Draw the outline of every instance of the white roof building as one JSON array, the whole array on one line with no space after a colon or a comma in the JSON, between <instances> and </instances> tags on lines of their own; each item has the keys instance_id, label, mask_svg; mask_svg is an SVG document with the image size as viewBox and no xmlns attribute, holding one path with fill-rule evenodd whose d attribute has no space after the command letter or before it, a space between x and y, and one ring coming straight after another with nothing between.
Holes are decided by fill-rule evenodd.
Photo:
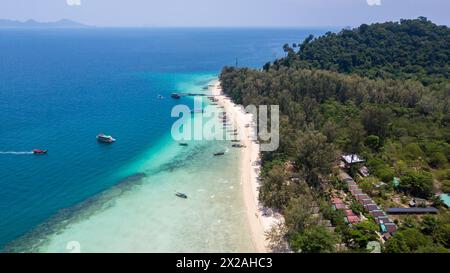
<instances>
[{"instance_id":1,"label":"white roof building","mask_svg":"<svg viewBox=\"0 0 450 273\"><path fill-rule=\"evenodd\" d=\"M361 163L365 161L365 160L359 157L358 155L354 154L351 154L347 155L343 155L342 158L345 162L346 164L350 164Z\"/></svg>"}]
</instances>

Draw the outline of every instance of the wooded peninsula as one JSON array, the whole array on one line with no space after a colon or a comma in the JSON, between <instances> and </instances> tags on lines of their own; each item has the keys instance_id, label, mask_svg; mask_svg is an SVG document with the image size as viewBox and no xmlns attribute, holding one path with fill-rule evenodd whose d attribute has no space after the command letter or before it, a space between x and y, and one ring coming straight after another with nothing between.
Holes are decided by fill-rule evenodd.
<instances>
[{"instance_id":1,"label":"wooded peninsula","mask_svg":"<svg viewBox=\"0 0 450 273\"><path fill-rule=\"evenodd\" d=\"M310 36L299 44L284 45L285 57L266 64L259 70L247 68L225 67L220 76L223 90L234 102L245 105L280 105L280 147L275 152L262 152L261 187L259 197L262 204L280 212L285 218L284 224L273 228L268 234L273 251L316 252L372 252L371 243L379 242L382 252L394 253L433 252L450 252L450 215L447 202L450 191L450 29L446 26L438 26L422 16L417 19L364 25L319 37ZM283 246L283 242L288 242L288 251Z\"/></svg>"}]
</instances>

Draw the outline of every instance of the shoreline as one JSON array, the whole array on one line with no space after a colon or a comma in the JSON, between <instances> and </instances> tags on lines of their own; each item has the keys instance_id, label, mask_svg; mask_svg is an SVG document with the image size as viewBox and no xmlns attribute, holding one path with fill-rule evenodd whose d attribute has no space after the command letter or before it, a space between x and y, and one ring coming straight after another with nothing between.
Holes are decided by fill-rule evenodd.
<instances>
[{"instance_id":1,"label":"shoreline","mask_svg":"<svg viewBox=\"0 0 450 273\"><path fill-rule=\"evenodd\" d=\"M214 80L210 85L210 92L217 100L218 105L223 106L225 111L229 115L238 131L241 142L245 147L241 149L241 182L243 193L244 201L247 213L247 218L249 225L253 244L257 253L266 253L270 251L265 233L271 229L271 227L279 221L279 215L264 213L270 210L261 205L258 197L259 193L260 153L260 149L259 144L249 138L253 133L253 126L246 128L245 124L252 124L253 118L251 114L246 114L242 106L237 105L228 98L222 94L219 80Z\"/></svg>"}]
</instances>

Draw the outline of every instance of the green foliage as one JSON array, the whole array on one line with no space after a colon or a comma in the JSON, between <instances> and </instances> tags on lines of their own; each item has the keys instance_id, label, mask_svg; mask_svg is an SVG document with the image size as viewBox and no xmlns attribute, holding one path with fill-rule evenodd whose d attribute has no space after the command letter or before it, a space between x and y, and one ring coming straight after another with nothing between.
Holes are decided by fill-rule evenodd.
<instances>
[{"instance_id":1,"label":"green foliage","mask_svg":"<svg viewBox=\"0 0 450 273\"><path fill-rule=\"evenodd\" d=\"M397 232L394 237L387 241L385 245L385 252L392 253L411 253L427 251L432 251L439 250L440 253L442 247L434 244L431 238L421 233L418 229L412 228L407 228Z\"/></svg>"},{"instance_id":2,"label":"green foliage","mask_svg":"<svg viewBox=\"0 0 450 273\"><path fill-rule=\"evenodd\" d=\"M434 153L430 155L429 160L430 161L428 161L431 166L436 168L444 166L447 162L447 159L444 153L440 152L434 152Z\"/></svg>"},{"instance_id":3,"label":"green foliage","mask_svg":"<svg viewBox=\"0 0 450 273\"><path fill-rule=\"evenodd\" d=\"M439 221L433 216L427 215L423 217L421 225L422 225L422 233L427 234L425 235L430 235L436 230L439 225Z\"/></svg>"},{"instance_id":4,"label":"green foliage","mask_svg":"<svg viewBox=\"0 0 450 273\"><path fill-rule=\"evenodd\" d=\"M383 182L390 183L395 175L395 173L393 169L383 160L379 158L373 158L368 160L367 164L370 168L371 172L381 179Z\"/></svg>"},{"instance_id":5,"label":"green foliage","mask_svg":"<svg viewBox=\"0 0 450 273\"><path fill-rule=\"evenodd\" d=\"M267 206L280 209L284 207L288 202L290 198L289 189L288 185L286 184L287 176L282 165L276 165L271 169L269 170L268 174L262 177L262 185L260 189L260 193L259 197L262 202Z\"/></svg>"},{"instance_id":6,"label":"green foliage","mask_svg":"<svg viewBox=\"0 0 450 273\"><path fill-rule=\"evenodd\" d=\"M370 135L374 135L378 136L383 139L386 135L388 130L388 125L390 120L391 112L388 110L378 107L371 106L365 109L362 113L361 119L365 129Z\"/></svg>"},{"instance_id":7,"label":"green foliage","mask_svg":"<svg viewBox=\"0 0 450 273\"><path fill-rule=\"evenodd\" d=\"M423 171L411 171L401 177L400 184L400 189L407 193L411 194L411 195L419 197L426 198L430 197L432 193L433 182L432 181L432 176L429 172Z\"/></svg>"},{"instance_id":8,"label":"green foliage","mask_svg":"<svg viewBox=\"0 0 450 273\"><path fill-rule=\"evenodd\" d=\"M369 194L374 190L375 185L379 183L378 179L370 176L365 178L360 182L359 181L359 186L362 191Z\"/></svg>"},{"instance_id":9,"label":"green foliage","mask_svg":"<svg viewBox=\"0 0 450 273\"><path fill-rule=\"evenodd\" d=\"M297 167L305 177L306 181L313 185L318 185L320 181L319 178L330 173L335 156L333 148L331 144L327 143L327 140L325 136L319 132L305 132L299 139L300 144L298 152L298 156L296 162Z\"/></svg>"},{"instance_id":10,"label":"green foliage","mask_svg":"<svg viewBox=\"0 0 450 273\"><path fill-rule=\"evenodd\" d=\"M290 242L294 248L314 252L331 251L330 248L318 249L324 236L320 231L309 231L316 223L311 217L311 206L318 197L311 192L319 193L331 185L338 189L346 187L331 178L333 161L338 153L347 152L358 153L368 160L366 164L374 178L386 182L389 186L378 189L380 201L387 201L385 194L389 190L394 176L401 178L400 190L415 196L431 198L434 178L445 193L450 191L450 173L449 169L450 151L450 59L450 29L445 26L438 26L423 18L413 20L404 20L379 24L363 25L356 29L327 34L316 39L310 35L303 43L291 46L287 44L283 46L285 57L265 64L262 70L243 68L225 67L220 76L223 91L237 103L245 105L280 105L280 145L277 151L263 153L262 182L260 200L266 205L282 210L285 216ZM400 231L389 242L387 250L391 252L442 252L444 247L448 247L448 222L440 220L437 229L429 218L422 223L407 217ZM358 249L365 249L367 242L378 238L375 232L379 227L368 221L350 228L342 223L343 214L321 205L321 211L324 217L331 220L341 234ZM283 166L287 160L295 162L296 176L303 179L291 181ZM374 183L363 180L362 187L367 191ZM309 238L319 243L305 246ZM363 210L355 205L351 208L357 211ZM413 236L419 236L415 243Z\"/></svg>"},{"instance_id":11,"label":"green foliage","mask_svg":"<svg viewBox=\"0 0 450 273\"><path fill-rule=\"evenodd\" d=\"M450 223L439 223L435 229L433 229L432 236L434 238L435 242L444 246L445 247L450 249Z\"/></svg>"},{"instance_id":12,"label":"green foliage","mask_svg":"<svg viewBox=\"0 0 450 273\"><path fill-rule=\"evenodd\" d=\"M362 213L364 212L364 208L363 205L362 205L358 202L356 200L352 200L352 203L350 205L350 209L356 214Z\"/></svg>"},{"instance_id":13,"label":"green foliage","mask_svg":"<svg viewBox=\"0 0 450 273\"><path fill-rule=\"evenodd\" d=\"M365 136L365 132L363 127L361 123L357 120L351 122L350 123L349 121L347 130L343 147L345 151L346 152L352 154L358 154L362 151L363 147L363 144Z\"/></svg>"},{"instance_id":14,"label":"green foliage","mask_svg":"<svg viewBox=\"0 0 450 273\"><path fill-rule=\"evenodd\" d=\"M409 143L411 144L407 144L404 148L404 154L407 159L413 160L419 158L423 158L425 155L421 148L420 147L417 143Z\"/></svg>"},{"instance_id":15,"label":"green foliage","mask_svg":"<svg viewBox=\"0 0 450 273\"><path fill-rule=\"evenodd\" d=\"M298 232L302 233L314 223L315 223L315 219L312 218L312 208L313 210L312 201L312 197L308 195L305 195L291 200L286 208L284 212L285 222L286 225L290 231Z\"/></svg>"},{"instance_id":16,"label":"green foliage","mask_svg":"<svg viewBox=\"0 0 450 273\"><path fill-rule=\"evenodd\" d=\"M333 234L324 227L319 225L320 226L315 226L308 229L302 233L298 233L291 237L290 244L293 250L297 252L308 253L327 253L335 251L335 245L338 241L334 234Z\"/></svg>"},{"instance_id":17,"label":"green foliage","mask_svg":"<svg viewBox=\"0 0 450 273\"><path fill-rule=\"evenodd\" d=\"M365 143L366 145L374 151L378 151L381 145L379 136L374 135L370 135L366 138Z\"/></svg>"},{"instance_id":18,"label":"green foliage","mask_svg":"<svg viewBox=\"0 0 450 273\"><path fill-rule=\"evenodd\" d=\"M348 239L353 241L356 245L357 247L363 249L364 247L365 249L369 241L376 241L378 240L378 236L375 231L379 231L379 229L377 225L372 221L367 220L359 223L353 226L348 232Z\"/></svg>"},{"instance_id":19,"label":"green foliage","mask_svg":"<svg viewBox=\"0 0 450 273\"><path fill-rule=\"evenodd\" d=\"M442 188L441 186L442 191L446 193L450 193L450 180L446 180L442 181Z\"/></svg>"},{"instance_id":20,"label":"green foliage","mask_svg":"<svg viewBox=\"0 0 450 273\"><path fill-rule=\"evenodd\" d=\"M311 67L348 73L355 73L372 78L385 78L420 79L426 85L443 81L450 76L450 69L448 65L448 58L450 54L448 44L450 33L449 28L436 25L424 18L413 20L402 20L398 22L389 22L380 24L364 25L352 30L343 30L339 33L329 33L322 37L306 41L295 58L291 57L278 61L274 65L294 65Z\"/></svg>"},{"instance_id":21,"label":"green foliage","mask_svg":"<svg viewBox=\"0 0 450 273\"><path fill-rule=\"evenodd\" d=\"M345 215L343 211L341 210L337 210L332 208L331 206L327 205L326 207L322 207L321 210L323 217L330 220L332 225L336 227L341 227L345 225L345 220L344 222Z\"/></svg>"},{"instance_id":22,"label":"green foliage","mask_svg":"<svg viewBox=\"0 0 450 273\"><path fill-rule=\"evenodd\" d=\"M419 247L416 252L419 253L450 253L450 250L440 245L432 244L427 244L429 245L421 246Z\"/></svg>"}]
</instances>

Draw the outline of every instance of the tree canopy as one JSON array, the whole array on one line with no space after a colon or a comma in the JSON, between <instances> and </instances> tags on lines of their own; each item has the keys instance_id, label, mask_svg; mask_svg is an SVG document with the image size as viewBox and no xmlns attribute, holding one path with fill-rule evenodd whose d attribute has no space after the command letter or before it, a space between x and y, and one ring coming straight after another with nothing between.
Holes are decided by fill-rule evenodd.
<instances>
[{"instance_id":1,"label":"tree canopy","mask_svg":"<svg viewBox=\"0 0 450 273\"><path fill-rule=\"evenodd\" d=\"M292 48L287 43L283 47L286 57L265 64L262 70L230 67L223 68L220 78L223 90L234 102L246 105L280 105L280 145L277 151L262 153L263 165L261 176L260 200L263 204L277 209L285 214L287 229L287 239L295 250L318 252L332 251L328 243L332 241L322 227L315 229L310 216L313 205L320 208L320 214L336 225L341 236L333 237L345 242L352 249L365 249L365 244L371 240L377 240L376 227L369 222L347 227L338 219L343 215L332 211L327 202L326 188L333 180L333 166L340 153L358 153L364 157L371 174L370 183L364 183L365 189L378 194L377 199L388 204L386 193L426 198L438 205L433 194L439 191L448 192L450 188L450 29L445 26L438 26L422 17L417 19L360 26L354 29L345 29L338 33L329 33L317 38L311 36ZM387 252L418 252L425 251L438 252L448 247L448 222L441 222L439 227L431 232L414 227L400 231L386 248ZM384 181L387 186L374 191L375 181ZM399 187L390 186L394 177L401 178ZM285 163L293 164L295 171L287 171ZM418 245L409 240L418 235ZM359 212L364 208L353 208Z\"/></svg>"}]
</instances>

